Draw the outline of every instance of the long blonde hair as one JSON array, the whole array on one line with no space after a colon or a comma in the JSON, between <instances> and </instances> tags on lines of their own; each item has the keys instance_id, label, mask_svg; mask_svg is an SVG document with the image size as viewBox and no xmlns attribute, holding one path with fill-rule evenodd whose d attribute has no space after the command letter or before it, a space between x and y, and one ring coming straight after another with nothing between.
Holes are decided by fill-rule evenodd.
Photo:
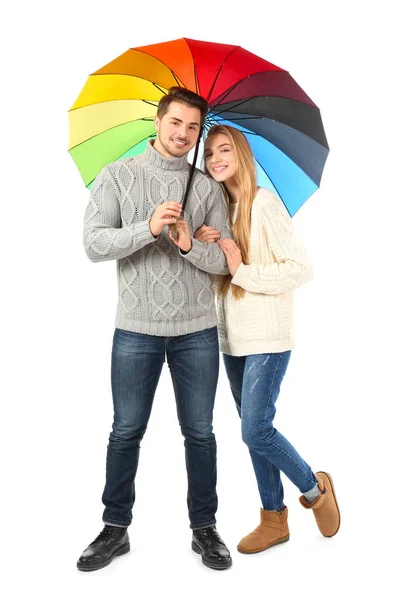
<instances>
[{"instance_id":1,"label":"long blonde hair","mask_svg":"<svg viewBox=\"0 0 400 600\"><path fill-rule=\"evenodd\" d=\"M239 186L239 202L236 220L234 224L231 223L234 240L238 243L241 251L243 263L249 265L249 247L251 220L251 209L257 191L256 174L256 168L251 148L244 135L234 127L222 125L216 125L211 127L208 133L207 139L214 135L221 134L228 136L233 149L236 161L235 183ZM226 295L231 284L232 277L230 274L215 277L216 288L217 294L224 297ZM236 285L232 285L232 294L235 299L241 299L244 295L244 289ZM222 183L228 208L232 201L227 190L226 186Z\"/></svg>"}]
</instances>

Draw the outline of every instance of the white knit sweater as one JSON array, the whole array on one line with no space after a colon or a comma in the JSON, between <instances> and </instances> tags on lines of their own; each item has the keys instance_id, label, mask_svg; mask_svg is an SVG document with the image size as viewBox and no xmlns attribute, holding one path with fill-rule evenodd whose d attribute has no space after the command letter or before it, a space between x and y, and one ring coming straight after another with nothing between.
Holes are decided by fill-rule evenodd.
<instances>
[{"instance_id":1,"label":"white knit sweater","mask_svg":"<svg viewBox=\"0 0 400 600\"><path fill-rule=\"evenodd\" d=\"M271 192L263 188L259 188L252 206L249 252L249 265L241 264L231 281L245 290L244 298L237 300L232 297L232 285L224 299L217 297L217 307L220 350L224 353L235 356L280 352L294 349L293 309L293 290L312 278L312 269L304 249L295 233L291 218L280 199ZM233 204L232 223L236 220L237 209Z\"/></svg>"}]
</instances>

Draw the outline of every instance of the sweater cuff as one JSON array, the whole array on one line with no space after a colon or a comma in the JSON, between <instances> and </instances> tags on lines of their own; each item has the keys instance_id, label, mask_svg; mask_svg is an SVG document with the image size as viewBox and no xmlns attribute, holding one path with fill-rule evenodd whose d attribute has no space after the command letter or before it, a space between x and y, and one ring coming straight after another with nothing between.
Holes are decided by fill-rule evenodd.
<instances>
[{"instance_id":1,"label":"sweater cuff","mask_svg":"<svg viewBox=\"0 0 400 600\"><path fill-rule=\"evenodd\" d=\"M153 236L153 235L150 229L150 218L148 220L135 224L135 230L139 243L143 242L144 243L149 243L154 241L158 239L158 236Z\"/></svg>"},{"instance_id":2,"label":"sweater cuff","mask_svg":"<svg viewBox=\"0 0 400 600\"><path fill-rule=\"evenodd\" d=\"M197 240L193 238L191 238L192 246L191 250L188 252L182 252L180 249L179 252L182 256L190 258L191 260L195 262L201 260L203 256L204 252L203 244Z\"/></svg>"},{"instance_id":3,"label":"sweater cuff","mask_svg":"<svg viewBox=\"0 0 400 600\"><path fill-rule=\"evenodd\" d=\"M248 267L251 265L246 265L242 262L239 266L233 277L231 281L232 284L237 285L245 289L246 282L248 282L248 277L246 274L246 267Z\"/></svg>"}]
</instances>

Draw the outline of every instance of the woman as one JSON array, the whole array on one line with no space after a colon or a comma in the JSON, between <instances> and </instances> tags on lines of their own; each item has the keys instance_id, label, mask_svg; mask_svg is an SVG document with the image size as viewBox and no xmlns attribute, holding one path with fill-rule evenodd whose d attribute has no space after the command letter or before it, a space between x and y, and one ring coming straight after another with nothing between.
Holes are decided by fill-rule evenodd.
<instances>
[{"instance_id":1,"label":"woman","mask_svg":"<svg viewBox=\"0 0 400 600\"><path fill-rule=\"evenodd\" d=\"M259 552L289 539L288 510L284 503L281 471L296 485L302 494L300 501L305 508L313 510L320 532L328 538L336 534L340 525L340 516L331 477L327 472L314 472L283 435L274 428L275 405L294 345L292 319L292 302L293 290L311 278L311 267L303 247L297 238L290 218L282 202L272 192L256 186L256 169L250 146L242 133L231 127L218 125L211 128L206 141L204 155L206 170L216 181L222 183L229 207L235 241L224 239L218 240L219 232L204 225L194 234L196 239L207 242L217 241L226 256L230 274L216 279L220 345L230 385L242 423L242 436L249 449L262 503L260 526L240 541L238 550L245 553Z\"/></svg>"}]
</instances>

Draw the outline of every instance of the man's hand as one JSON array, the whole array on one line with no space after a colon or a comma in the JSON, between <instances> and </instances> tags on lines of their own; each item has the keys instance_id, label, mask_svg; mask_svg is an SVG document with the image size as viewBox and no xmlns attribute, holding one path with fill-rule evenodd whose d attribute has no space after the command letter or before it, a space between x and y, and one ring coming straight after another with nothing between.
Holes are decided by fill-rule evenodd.
<instances>
[{"instance_id":1,"label":"man's hand","mask_svg":"<svg viewBox=\"0 0 400 600\"><path fill-rule=\"evenodd\" d=\"M174 238L170 229L169 236L173 243L179 247L182 251L187 252L191 251L192 243L189 228L187 222L183 219L179 219L176 221L177 237L178 238Z\"/></svg>"},{"instance_id":2,"label":"man's hand","mask_svg":"<svg viewBox=\"0 0 400 600\"><path fill-rule=\"evenodd\" d=\"M182 207L180 203L173 201L166 201L158 206L155 210L153 215L150 220L149 224L150 230L153 236L158 236L166 225L174 224L181 214Z\"/></svg>"},{"instance_id":3,"label":"man's hand","mask_svg":"<svg viewBox=\"0 0 400 600\"><path fill-rule=\"evenodd\" d=\"M242 257L240 249L237 243L232 240L226 238L218 241L220 247L224 253L226 257L229 270L233 278L238 268L242 262Z\"/></svg>"},{"instance_id":4,"label":"man's hand","mask_svg":"<svg viewBox=\"0 0 400 600\"><path fill-rule=\"evenodd\" d=\"M194 235L194 238L200 241L208 243L214 243L219 239L220 235L220 231L211 226L203 225L198 229L197 229Z\"/></svg>"}]
</instances>

